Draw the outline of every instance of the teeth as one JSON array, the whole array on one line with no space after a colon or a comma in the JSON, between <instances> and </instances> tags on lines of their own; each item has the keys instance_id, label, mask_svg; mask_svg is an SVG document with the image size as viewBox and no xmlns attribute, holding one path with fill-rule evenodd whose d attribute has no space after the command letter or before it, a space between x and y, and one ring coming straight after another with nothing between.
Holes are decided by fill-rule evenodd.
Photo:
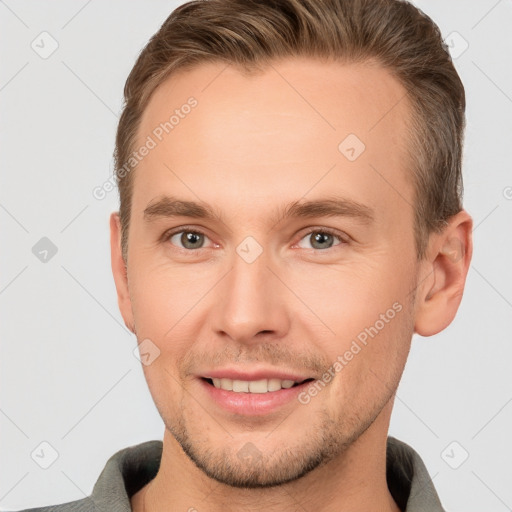
<instances>
[{"instance_id":1,"label":"teeth","mask_svg":"<svg viewBox=\"0 0 512 512\"><path fill-rule=\"evenodd\" d=\"M254 393L267 393L268 389L267 383L267 379L261 379L263 380L254 381L250 381L249 384L249 392Z\"/></svg>"},{"instance_id":2,"label":"teeth","mask_svg":"<svg viewBox=\"0 0 512 512\"><path fill-rule=\"evenodd\" d=\"M236 392L249 392L249 381L233 380L233 391Z\"/></svg>"},{"instance_id":3,"label":"teeth","mask_svg":"<svg viewBox=\"0 0 512 512\"><path fill-rule=\"evenodd\" d=\"M268 380L268 391L277 391L281 389L281 380L273 378Z\"/></svg>"},{"instance_id":4,"label":"teeth","mask_svg":"<svg viewBox=\"0 0 512 512\"><path fill-rule=\"evenodd\" d=\"M233 382L231 379L223 378L221 379L214 379L214 381L217 380L219 380L219 385L215 387L223 388L222 389L231 391L233 388Z\"/></svg>"},{"instance_id":5,"label":"teeth","mask_svg":"<svg viewBox=\"0 0 512 512\"><path fill-rule=\"evenodd\" d=\"M212 378L213 383L216 388L226 390L228 391L256 393L258 394L276 391L283 389L290 389L296 382L292 380L282 380L273 378L271 379L263 379L255 381L250 381L234 380L226 378Z\"/></svg>"}]
</instances>

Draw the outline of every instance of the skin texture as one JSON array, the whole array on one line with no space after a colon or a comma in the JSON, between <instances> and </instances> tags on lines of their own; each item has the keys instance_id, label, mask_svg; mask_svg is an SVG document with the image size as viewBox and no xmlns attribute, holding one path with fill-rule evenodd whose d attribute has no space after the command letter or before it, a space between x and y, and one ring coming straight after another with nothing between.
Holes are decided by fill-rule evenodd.
<instances>
[{"instance_id":1,"label":"skin texture","mask_svg":"<svg viewBox=\"0 0 512 512\"><path fill-rule=\"evenodd\" d=\"M427 337L449 326L460 303L472 250L470 217L464 210L452 218L444 232L430 236L426 260L417 261L413 228L414 191L410 175L407 149L409 108L403 87L383 68L375 64L344 64L297 58L274 62L259 75L245 76L235 68L219 63L204 64L178 73L159 86L146 108L139 131L139 144L192 95L199 104L138 164L134 177L127 269L121 256L118 212L111 215L112 266L121 313L127 326L135 332L139 343L148 338L160 349L160 356L143 368L149 389L166 427L161 467L155 479L131 498L134 511L144 510L253 511L338 510L399 511L388 490L385 475L385 447L393 400L415 332ZM396 304L401 308L307 405L296 400L257 418L222 411L206 394L199 376L215 368L288 370L318 379L349 349L356 337ZM288 203L337 196L364 204L374 212L372 221L346 216L275 219ZM184 200L209 204L221 215L221 221L181 217L144 220L143 209L166 194ZM350 162L337 147L350 134L355 134L366 146L358 158ZM169 229L184 227L205 233L192 249L184 247L182 235L162 237ZM235 251L249 235L262 247L262 253L250 264ZM318 246L314 235L326 227L338 233ZM237 455L250 442L258 456L242 458Z\"/></svg>"}]
</instances>

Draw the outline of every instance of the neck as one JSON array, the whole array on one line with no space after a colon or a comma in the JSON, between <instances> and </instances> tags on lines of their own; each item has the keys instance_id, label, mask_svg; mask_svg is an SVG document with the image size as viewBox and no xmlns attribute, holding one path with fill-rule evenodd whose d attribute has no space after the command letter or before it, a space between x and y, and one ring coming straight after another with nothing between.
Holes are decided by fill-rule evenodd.
<instances>
[{"instance_id":1,"label":"neck","mask_svg":"<svg viewBox=\"0 0 512 512\"><path fill-rule=\"evenodd\" d=\"M169 431L165 430L161 463L157 476L132 498L132 511L137 512L154 512L158 510L181 510L201 512L233 512L237 511L294 512L298 509L313 510L320 512L337 512L341 510L395 512L401 512L390 495L386 480L386 445L390 411L383 410L374 423L338 457L312 471L300 479L280 486L260 489L244 489L234 488L210 479L189 459Z\"/></svg>"}]
</instances>

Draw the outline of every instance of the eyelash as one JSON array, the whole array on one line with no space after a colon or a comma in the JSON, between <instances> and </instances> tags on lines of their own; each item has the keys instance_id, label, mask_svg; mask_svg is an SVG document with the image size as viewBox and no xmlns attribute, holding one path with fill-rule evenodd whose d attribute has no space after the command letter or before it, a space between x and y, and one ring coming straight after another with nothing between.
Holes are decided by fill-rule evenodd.
<instances>
[{"instance_id":1,"label":"eyelash","mask_svg":"<svg viewBox=\"0 0 512 512\"><path fill-rule=\"evenodd\" d=\"M307 250L318 252L325 252L347 244L347 236L337 231L330 228L323 228L312 228L300 238L298 243L306 237L314 233L327 234L339 239L340 243L329 248L325 249L318 249L312 248ZM208 238L207 234L199 229L186 226L181 226L181 227L172 229L166 232L165 231L160 240L165 243L169 241L171 237L177 234L186 232L195 234L202 235ZM189 249L175 246L177 249L191 253L194 252L198 252L208 248L204 247L196 249Z\"/></svg>"}]
</instances>

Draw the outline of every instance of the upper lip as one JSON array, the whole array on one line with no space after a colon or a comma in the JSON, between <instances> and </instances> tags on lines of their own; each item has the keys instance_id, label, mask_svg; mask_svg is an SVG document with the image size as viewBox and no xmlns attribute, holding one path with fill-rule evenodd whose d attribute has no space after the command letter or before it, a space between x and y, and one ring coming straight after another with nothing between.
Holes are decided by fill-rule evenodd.
<instances>
[{"instance_id":1,"label":"upper lip","mask_svg":"<svg viewBox=\"0 0 512 512\"><path fill-rule=\"evenodd\" d=\"M219 369L209 370L201 373L199 376L203 378L227 378L232 380L253 381L268 379L290 380L296 382L301 382L305 380L313 378L311 375L303 375L286 370L273 369L244 370L233 368L217 368Z\"/></svg>"}]
</instances>

